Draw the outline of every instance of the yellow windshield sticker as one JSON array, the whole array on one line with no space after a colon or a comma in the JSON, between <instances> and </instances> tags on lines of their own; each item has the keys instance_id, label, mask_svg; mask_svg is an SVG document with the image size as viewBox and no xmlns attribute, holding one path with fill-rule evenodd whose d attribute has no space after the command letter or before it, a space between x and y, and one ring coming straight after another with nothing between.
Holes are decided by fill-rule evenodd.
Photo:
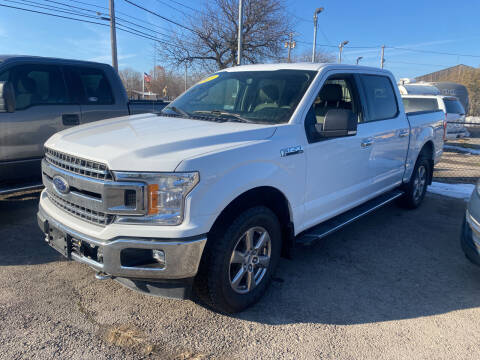
<instances>
[{"instance_id":1,"label":"yellow windshield sticker","mask_svg":"<svg viewBox=\"0 0 480 360\"><path fill-rule=\"evenodd\" d=\"M213 80L219 77L219 75L217 74L215 75L213 75L200 81L199 83L198 81L198 84L202 84Z\"/></svg>"}]
</instances>

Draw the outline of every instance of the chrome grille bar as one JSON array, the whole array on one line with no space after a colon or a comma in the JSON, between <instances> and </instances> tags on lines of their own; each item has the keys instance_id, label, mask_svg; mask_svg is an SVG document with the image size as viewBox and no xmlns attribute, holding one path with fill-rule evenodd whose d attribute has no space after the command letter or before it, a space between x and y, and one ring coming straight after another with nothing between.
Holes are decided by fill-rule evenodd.
<instances>
[{"instance_id":1,"label":"chrome grille bar","mask_svg":"<svg viewBox=\"0 0 480 360\"><path fill-rule=\"evenodd\" d=\"M51 192L47 192L48 198L56 205L67 212L86 221L99 225L104 226L108 225L112 223L114 219L114 215L107 214L102 212L95 211L82 206L77 205L61 198Z\"/></svg>"},{"instance_id":2,"label":"chrome grille bar","mask_svg":"<svg viewBox=\"0 0 480 360\"><path fill-rule=\"evenodd\" d=\"M96 179L107 180L112 180L112 176L105 164L89 160L84 159L61 152L49 148L45 148L45 159L51 164L71 172Z\"/></svg>"}]
</instances>

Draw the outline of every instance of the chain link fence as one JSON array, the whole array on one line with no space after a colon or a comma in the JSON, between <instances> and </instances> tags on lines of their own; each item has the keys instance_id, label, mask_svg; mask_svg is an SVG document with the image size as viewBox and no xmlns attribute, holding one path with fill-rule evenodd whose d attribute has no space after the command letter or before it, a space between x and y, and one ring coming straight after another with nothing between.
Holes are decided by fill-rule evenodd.
<instances>
[{"instance_id":1,"label":"chain link fence","mask_svg":"<svg viewBox=\"0 0 480 360\"><path fill-rule=\"evenodd\" d=\"M480 177L480 118L475 119L471 122L462 123L468 131L467 137L452 139L446 141L444 147L444 151L440 162L435 166L434 177L434 181L450 183L468 183L475 184Z\"/></svg>"}]
</instances>

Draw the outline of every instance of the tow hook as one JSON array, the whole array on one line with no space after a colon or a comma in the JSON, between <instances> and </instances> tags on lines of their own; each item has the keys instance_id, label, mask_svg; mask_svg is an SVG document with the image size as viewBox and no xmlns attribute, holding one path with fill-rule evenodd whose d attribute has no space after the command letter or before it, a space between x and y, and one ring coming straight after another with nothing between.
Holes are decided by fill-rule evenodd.
<instances>
[{"instance_id":1,"label":"tow hook","mask_svg":"<svg viewBox=\"0 0 480 360\"><path fill-rule=\"evenodd\" d=\"M103 272L96 272L95 274L95 278L98 280L106 280L114 278L110 275Z\"/></svg>"}]
</instances>

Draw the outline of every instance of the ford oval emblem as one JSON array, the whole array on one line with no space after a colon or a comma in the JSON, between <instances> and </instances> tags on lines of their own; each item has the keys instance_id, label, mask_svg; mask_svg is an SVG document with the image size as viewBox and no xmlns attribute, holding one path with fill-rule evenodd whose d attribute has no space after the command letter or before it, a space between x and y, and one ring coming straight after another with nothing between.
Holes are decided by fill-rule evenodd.
<instances>
[{"instance_id":1,"label":"ford oval emblem","mask_svg":"<svg viewBox=\"0 0 480 360\"><path fill-rule=\"evenodd\" d=\"M70 190L70 188L66 180L60 176L54 176L53 180L53 184L55 188L59 193L63 194L67 194Z\"/></svg>"}]
</instances>

